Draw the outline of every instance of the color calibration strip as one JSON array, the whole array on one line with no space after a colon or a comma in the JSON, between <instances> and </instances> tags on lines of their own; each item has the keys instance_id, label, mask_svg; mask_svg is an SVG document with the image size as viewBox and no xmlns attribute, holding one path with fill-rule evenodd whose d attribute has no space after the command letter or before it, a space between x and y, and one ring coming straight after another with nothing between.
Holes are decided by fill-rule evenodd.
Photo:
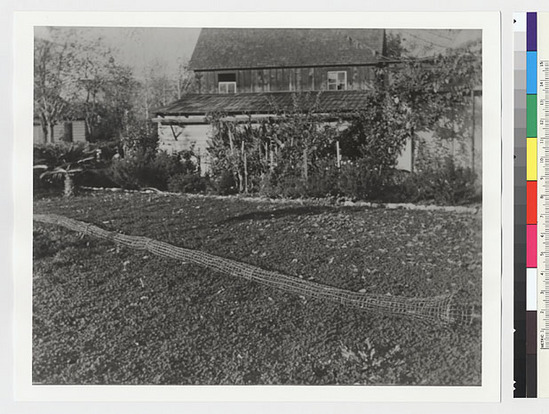
<instances>
[{"instance_id":1,"label":"color calibration strip","mask_svg":"<svg viewBox=\"0 0 549 414\"><path fill-rule=\"evenodd\" d=\"M538 254L537 241L538 235L537 222L537 191L538 167L537 158L538 149L537 108L538 104L537 85L537 13L526 13L526 397L537 397L537 329L538 331L536 298L537 292L537 262Z\"/></svg>"},{"instance_id":2,"label":"color calibration strip","mask_svg":"<svg viewBox=\"0 0 549 414\"><path fill-rule=\"evenodd\" d=\"M515 147L514 180L514 312L514 398L526 398L526 285L527 265L526 260L527 220L527 210L526 206L527 194L527 148L526 129L526 13L515 13L514 18L514 142Z\"/></svg>"},{"instance_id":3,"label":"color calibration strip","mask_svg":"<svg viewBox=\"0 0 549 414\"><path fill-rule=\"evenodd\" d=\"M514 129L515 153L515 260L514 278L515 296L514 321L515 332L514 343L514 369L515 387L514 394L516 398L537 397L537 347L538 343L537 332L537 261L538 217L537 213L538 195L538 167L537 114L537 13L517 13L514 17L514 77L515 121Z\"/></svg>"},{"instance_id":4,"label":"color calibration strip","mask_svg":"<svg viewBox=\"0 0 549 414\"><path fill-rule=\"evenodd\" d=\"M537 247L537 153L538 146L537 137L537 13L526 13L526 105L527 177L527 196L526 200L527 220L526 258L527 265L526 282L526 397L537 397L537 306L536 302L537 292L537 260L538 256Z\"/></svg>"},{"instance_id":5,"label":"color calibration strip","mask_svg":"<svg viewBox=\"0 0 549 414\"><path fill-rule=\"evenodd\" d=\"M514 17L514 95L515 187L514 292L514 377L515 381L514 398L549 398L549 161L549 13L516 13Z\"/></svg>"}]
</instances>

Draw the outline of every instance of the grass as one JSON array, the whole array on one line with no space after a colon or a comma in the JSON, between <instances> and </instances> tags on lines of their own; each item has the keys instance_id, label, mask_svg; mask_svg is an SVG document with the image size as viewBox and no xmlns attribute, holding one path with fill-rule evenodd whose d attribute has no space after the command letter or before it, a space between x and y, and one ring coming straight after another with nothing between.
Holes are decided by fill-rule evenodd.
<instances>
[{"instance_id":1,"label":"grass","mask_svg":"<svg viewBox=\"0 0 549 414\"><path fill-rule=\"evenodd\" d=\"M480 326L473 326L452 330L402 318L387 317L282 292L255 283L220 275L194 265L156 257L142 251L134 251L48 225L34 224L33 335L33 382L48 384L386 384L413 385L480 385L481 371ZM254 202L244 200L117 193L93 193L70 199L51 197L35 200L34 213L57 213L131 235L140 235L242 261L284 273L351 290L426 298L463 288L473 302L481 302L481 227L479 215L431 211L393 210Z\"/></svg>"}]
</instances>

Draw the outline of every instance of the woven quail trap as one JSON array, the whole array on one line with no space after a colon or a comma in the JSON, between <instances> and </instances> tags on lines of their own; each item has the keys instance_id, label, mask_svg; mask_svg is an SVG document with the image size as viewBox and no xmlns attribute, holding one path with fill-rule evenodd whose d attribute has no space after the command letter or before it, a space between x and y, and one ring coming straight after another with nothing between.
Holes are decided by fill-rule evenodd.
<instances>
[{"instance_id":1,"label":"woven quail trap","mask_svg":"<svg viewBox=\"0 0 549 414\"><path fill-rule=\"evenodd\" d=\"M324 300L378 314L406 317L442 325L467 325L479 320L480 316L473 305L467 303L466 299L459 292L427 298L414 298L355 292L294 277L277 272L265 270L259 267L196 250L179 247L163 242L140 236L131 236L105 230L92 224L56 215L34 214L33 219L38 222L57 225L87 235L102 239L111 240L116 243L134 249L145 250L158 256L193 263L223 274L252 281L290 293L320 300Z\"/></svg>"}]
</instances>

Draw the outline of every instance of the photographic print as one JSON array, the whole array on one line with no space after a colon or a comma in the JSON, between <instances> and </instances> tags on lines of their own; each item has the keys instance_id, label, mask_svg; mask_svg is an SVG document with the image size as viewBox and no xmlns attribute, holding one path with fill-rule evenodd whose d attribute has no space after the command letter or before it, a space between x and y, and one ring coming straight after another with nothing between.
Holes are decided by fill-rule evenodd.
<instances>
[{"instance_id":1,"label":"photographic print","mask_svg":"<svg viewBox=\"0 0 549 414\"><path fill-rule=\"evenodd\" d=\"M32 294L31 387L71 385L82 386L335 386L359 389L405 389L409 387L483 388L486 327L486 202L486 150L485 45L482 28L379 26L303 27L221 26L142 27L59 24L32 26L33 61L32 138Z\"/></svg>"}]
</instances>

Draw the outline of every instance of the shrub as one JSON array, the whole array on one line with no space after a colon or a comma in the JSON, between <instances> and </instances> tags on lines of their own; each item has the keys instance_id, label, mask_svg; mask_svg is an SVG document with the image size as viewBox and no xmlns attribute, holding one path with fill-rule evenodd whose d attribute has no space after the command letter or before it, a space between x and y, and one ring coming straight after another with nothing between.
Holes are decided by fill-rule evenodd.
<instances>
[{"instance_id":1,"label":"shrub","mask_svg":"<svg viewBox=\"0 0 549 414\"><path fill-rule=\"evenodd\" d=\"M387 197L388 191L391 187L391 180L393 176L393 171L389 170L383 176L374 170L367 160L344 161L339 169L332 158L325 158L318 161L311 170L307 180L303 179L299 171L288 171L284 174L279 174L277 170L272 174L266 175L261 188L261 193L266 196L291 198L306 197L337 197L344 196L355 199L374 199L380 201Z\"/></svg>"},{"instance_id":2,"label":"shrub","mask_svg":"<svg viewBox=\"0 0 549 414\"><path fill-rule=\"evenodd\" d=\"M307 182L306 196L313 197L334 197L342 195L342 192L340 186L340 171L332 158L326 158L328 159L319 160L312 170Z\"/></svg>"},{"instance_id":3,"label":"shrub","mask_svg":"<svg viewBox=\"0 0 549 414\"><path fill-rule=\"evenodd\" d=\"M384 171L377 170L376 165L372 165L368 159L357 159L359 160L345 162L342 164L339 176L338 184L341 194L355 199L383 201L389 193L391 186L394 170L389 168Z\"/></svg>"},{"instance_id":4,"label":"shrub","mask_svg":"<svg viewBox=\"0 0 549 414\"><path fill-rule=\"evenodd\" d=\"M110 168L110 174L114 182L124 189L138 189L147 178L147 167L150 162L151 155L150 151L142 150L141 151L137 151L130 156L117 160L113 161Z\"/></svg>"},{"instance_id":5,"label":"shrub","mask_svg":"<svg viewBox=\"0 0 549 414\"><path fill-rule=\"evenodd\" d=\"M219 173L219 179L215 182L215 186L216 192L222 195L229 195L238 193L238 187L234 176L229 170L224 170Z\"/></svg>"},{"instance_id":6,"label":"shrub","mask_svg":"<svg viewBox=\"0 0 549 414\"><path fill-rule=\"evenodd\" d=\"M63 183L60 181L46 180L39 178L44 171L33 169L33 192L34 196L41 194L43 195L50 192L56 192L58 190L63 188Z\"/></svg>"},{"instance_id":7,"label":"shrub","mask_svg":"<svg viewBox=\"0 0 549 414\"><path fill-rule=\"evenodd\" d=\"M74 195L79 184L78 180L82 174L100 167L101 163L95 149L86 143L79 143L75 144L65 143L57 143L53 144L47 144L38 146L34 148L34 190L58 189L63 185L65 197Z\"/></svg>"},{"instance_id":8,"label":"shrub","mask_svg":"<svg viewBox=\"0 0 549 414\"><path fill-rule=\"evenodd\" d=\"M93 148L86 143L74 143L58 142L56 143L40 144L33 147L33 164L36 165L41 164L46 165L50 168L67 163L76 162L81 159L86 157Z\"/></svg>"},{"instance_id":9,"label":"shrub","mask_svg":"<svg viewBox=\"0 0 549 414\"><path fill-rule=\"evenodd\" d=\"M78 186L97 187L101 187L108 188L115 187L118 185L113 180L111 175L111 171L109 167L105 167L96 169L84 171L80 175L76 177L76 183Z\"/></svg>"},{"instance_id":10,"label":"shrub","mask_svg":"<svg viewBox=\"0 0 549 414\"><path fill-rule=\"evenodd\" d=\"M181 174L188 175L196 173L196 167L187 153L169 154L165 152L156 153L156 151L149 149L135 151L129 156L113 162L110 168L110 172L113 181L123 188L130 189L137 189L145 187L152 187L162 190L167 190L169 182L171 178Z\"/></svg>"},{"instance_id":11,"label":"shrub","mask_svg":"<svg viewBox=\"0 0 549 414\"><path fill-rule=\"evenodd\" d=\"M473 203L480 202L481 198L480 189L477 184L477 175L473 172L471 168L458 166L451 157L446 157L442 165L428 167L423 169L416 173L412 174L400 184L402 197L411 202L422 201L431 201L437 204L454 205Z\"/></svg>"},{"instance_id":12,"label":"shrub","mask_svg":"<svg viewBox=\"0 0 549 414\"><path fill-rule=\"evenodd\" d=\"M444 167L434 172L428 172L427 181L431 184L430 186L434 201L439 204L463 204L480 201L480 194L477 190L476 185L476 174L469 168L456 166L452 158L449 157L445 159Z\"/></svg>"},{"instance_id":13,"label":"shrub","mask_svg":"<svg viewBox=\"0 0 549 414\"><path fill-rule=\"evenodd\" d=\"M168 187L169 191L173 192L188 193L197 193L204 192L207 190L209 179L208 177L201 177L196 174L183 173L179 173L171 177L168 181Z\"/></svg>"},{"instance_id":14,"label":"shrub","mask_svg":"<svg viewBox=\"0 0 549 414\"><path fill-rule=\"evenodd\" d=\"M135 153L142 151L147 151L149 150L154 152L158 147L158 130L156 126L152 121L148 120L128 119L126 130L122 139L122 142L125 149L130 154L125 154L126 156Z\"/></svg>"}]
</instances>

